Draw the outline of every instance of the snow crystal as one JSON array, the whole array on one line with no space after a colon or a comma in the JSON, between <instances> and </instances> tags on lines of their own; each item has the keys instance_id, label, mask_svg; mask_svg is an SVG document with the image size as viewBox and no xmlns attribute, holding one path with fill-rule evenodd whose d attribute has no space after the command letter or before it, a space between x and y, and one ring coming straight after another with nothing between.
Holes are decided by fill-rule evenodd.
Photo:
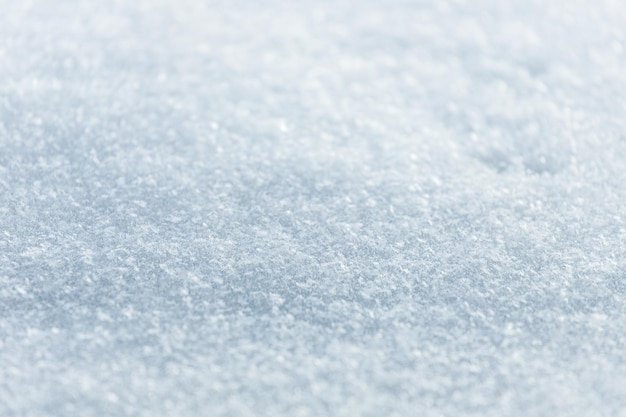
<instances>
[{"instance_id":1,"label":"snow crystal","mask_svg":"<svg viewBox=\"0 0 626 417\"><path fill-rule=\"evenodd\" d=\"M466 0L176 1L0 0L0 415L5 416L626 416L626 3L620 0Z\"/></svg>"}]
</instances>

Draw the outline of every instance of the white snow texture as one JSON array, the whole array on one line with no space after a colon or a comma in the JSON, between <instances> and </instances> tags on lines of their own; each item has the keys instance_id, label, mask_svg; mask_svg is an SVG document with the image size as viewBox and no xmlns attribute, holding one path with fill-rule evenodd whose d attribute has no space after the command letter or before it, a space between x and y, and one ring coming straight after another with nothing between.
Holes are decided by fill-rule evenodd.
<instances>
[{"instance_id":1,"label":"white snow texture","mask_svg":"<svg viewBox=\"0 0 626 417\"><path fill-rule=\"evenodd\" d=\"M48 417L165 416L418 416L422 417L507 416L626 416L626 3L622 0L301 0L109 0L0 0L0 416Z\"/></svg>"}]
</instances>

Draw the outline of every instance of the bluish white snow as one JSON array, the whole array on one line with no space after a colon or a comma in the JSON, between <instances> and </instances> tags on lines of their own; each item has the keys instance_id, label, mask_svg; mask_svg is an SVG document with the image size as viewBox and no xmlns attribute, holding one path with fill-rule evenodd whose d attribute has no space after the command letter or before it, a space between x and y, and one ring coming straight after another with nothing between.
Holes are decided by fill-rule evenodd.
<instances>
[{"instance_id":1,"label":"bluish white snow","mask_svg":"<svg viewBox=\"0 0 626 417\"><path fill-rule=\"evenodd\" d=\"M619 0L301 0L110 0L0 0L0 417L393 416L448 417L559 416L626 416L626 2Z\"/></svg>"}]
</instances>

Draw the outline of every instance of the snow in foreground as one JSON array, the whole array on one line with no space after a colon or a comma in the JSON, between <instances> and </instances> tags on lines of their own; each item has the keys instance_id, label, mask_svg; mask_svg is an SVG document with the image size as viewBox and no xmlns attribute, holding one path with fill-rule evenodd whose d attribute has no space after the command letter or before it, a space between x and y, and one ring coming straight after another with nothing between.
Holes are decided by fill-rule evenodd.
<instances>
[{"instance_id":1,"label":"snow in foreground","mask_svg":"<svg viewBox=\"0 0 626 417\"><path fill-rule=\"evenodd\" d=\"M590 416L626 416L626 3L620 0L274 1L146 1L0 0L0 415L5 416Z\"/></svg>"}]
</instances>

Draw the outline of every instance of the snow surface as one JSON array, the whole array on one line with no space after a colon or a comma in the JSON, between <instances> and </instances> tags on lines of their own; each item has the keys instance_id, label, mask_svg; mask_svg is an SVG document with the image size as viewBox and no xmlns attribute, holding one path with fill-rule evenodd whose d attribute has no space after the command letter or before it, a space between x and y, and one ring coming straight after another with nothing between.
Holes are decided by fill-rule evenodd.
<instances>
[{"instance_id":1,"label":"snow surface","mask_svg":"<svg viewBox=\"0 0 626 417\"><path fill-rule=\"evenodd\" d=\"M268 1L212 1L148 0L132 1L0 0L0 417L11 416L626 416L626 2L620 0Z\"/></svg>"}]
</instances>

